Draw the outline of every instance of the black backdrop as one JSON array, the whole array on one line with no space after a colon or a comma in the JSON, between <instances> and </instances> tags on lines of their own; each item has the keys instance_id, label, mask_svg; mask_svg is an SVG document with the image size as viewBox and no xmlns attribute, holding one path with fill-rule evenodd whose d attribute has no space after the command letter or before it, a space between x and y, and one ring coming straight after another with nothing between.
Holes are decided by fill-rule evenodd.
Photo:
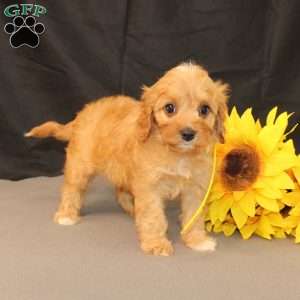
<instances>
[{"instance_id":1,"label":"black backdrop","mask_svg":"<svg viewBox=\"0 0 300 300\"><path fill-rule=\"evenodd\" d=\"M204 65L214 77L229 82L232 88L231 106L236 104L240 112L251 105L257 117L263 117L270 108L277 105L283 110L296 112L293 121L300 119L299 101L300 97L300 0L294 0L151 0L59 0L36 2L47 8L48 14L37 19L46 26L46 32L41 37L40 45L34 49L24 46L14 50L10 45L9 36L0 29L0 178L17 179L41 175L55 175L61 173L64 157L64 145L51 139L41 140L27 140L23 138L24 132L33 126L50 119L66 122L72 119L77 111L81 109L85 103L102 96L119 93L123 93L139 97L141 84L151 84L166 70L183 61L192 59ZM10 19L3 14L0 18L2 28ZM1 0L0 9L16 2ZM299 135L299 129L293 136Z\"/></svg>"}]
</instances>

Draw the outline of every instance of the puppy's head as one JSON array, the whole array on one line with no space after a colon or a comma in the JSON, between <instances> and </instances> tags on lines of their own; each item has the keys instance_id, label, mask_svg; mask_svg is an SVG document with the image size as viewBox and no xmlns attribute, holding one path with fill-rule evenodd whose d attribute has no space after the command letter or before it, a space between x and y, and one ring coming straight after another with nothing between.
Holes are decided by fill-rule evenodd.
<instances>
[{"instance_id":1,"label":"puppy's head","mask_svg":"<svg viewBox=\"0 0 300 300\"><path fill-rule=\"evenodd\" d=\"M189 63L184 63L170 70L157 82L153 86L144 88L141 105L142 109L141 115L139 119L140 139L144 141L152 134L156 134L164 144L169 145L172 149L182 152L186 152L204 149L210 144L218 141L223 143L224 137L224 123L227 113L228 86L220 82L215 82L209 77L207 72L199 66Z\"/></svg>"}]
</instances>

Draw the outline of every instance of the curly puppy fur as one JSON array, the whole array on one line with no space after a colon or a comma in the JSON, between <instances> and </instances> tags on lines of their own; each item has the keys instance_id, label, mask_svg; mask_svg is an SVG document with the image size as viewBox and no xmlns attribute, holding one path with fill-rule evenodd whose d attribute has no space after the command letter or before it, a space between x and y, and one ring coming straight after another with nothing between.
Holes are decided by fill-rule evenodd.
<instances>
[{"instance_id":1,"label":"curly puppy fur","mask_svg":"<svg viewBox=\"0 0 300 300\"><path fill-rule=\"evenodd\" d=\"M167 256L173 253L173 247L166 235L168 225L164 210L166 200L181 199L181 223L185 224L197 208L207 188L212 162L212 150L216 142L222 142L224 131L223 123L227 113L228 86L220 82L214 82L202 67L189 63L184 63L170 70L151 87L145 87L141 101L124 96L107 97L87 105L72 122L62 125L55 122L48 122L32 129L25 135L42 138L49 136L69 141L66 151L65 175L60 205L54 219L58 224L69 225L74 224L79 220L81 208L83 204L83 195L91 178L98 174L106 176L115 186L118 201L125 211L134 217L142 251L150 254ZM188 247L201 251L214 250L215 242L205 234L203 219L198 221L191 230L181 237Z\"/></svg>"}]
</instances>

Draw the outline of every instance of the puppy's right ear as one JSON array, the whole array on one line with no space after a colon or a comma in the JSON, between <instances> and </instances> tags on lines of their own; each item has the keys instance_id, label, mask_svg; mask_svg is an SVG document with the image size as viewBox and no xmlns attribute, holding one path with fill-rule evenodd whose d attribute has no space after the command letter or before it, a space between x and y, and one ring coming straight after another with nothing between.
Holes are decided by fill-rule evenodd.
<instances>
[{"instance_id":1,"label":"puppy's right ear","mask_svg":"<svg viewBox=\"0 0 300 300\"><path fill-rule=\"evenodd\" d=\"M141 98L140 109L140 114L137 121L138 129L138 138L141 142L145 142L146 141L150 134L153 122L153 107L151 99L151 88L145 87L144 85L143 89L143 93Z\"/></svg>"}]
</instances>

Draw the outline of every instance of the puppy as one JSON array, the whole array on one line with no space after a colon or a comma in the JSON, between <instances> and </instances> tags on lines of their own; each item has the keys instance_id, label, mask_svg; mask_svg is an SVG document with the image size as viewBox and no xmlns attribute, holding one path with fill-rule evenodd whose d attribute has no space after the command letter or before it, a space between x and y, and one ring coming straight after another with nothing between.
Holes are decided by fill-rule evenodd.
<instances>
[{"instance_id":1,"label":"puppy","mask_svg":"<svg viewBox=\"0 0 300 300\"><path fill-rule=\"evenodd\" d=\"M196 210L207 189L212 163L212 151L215 143L223 141L224 129L223 123L227 113L228 85L212 80L204 69L197 65L189 63L183 63L169 71L151 87L145 87L140 101L124 96L107 97L87 105L80 111L75 119L66 125L62 125L55 122L48 122L32 129L26 136L42 138L52 136L58 139L68 141L64 174L64 181L60 205L54 219L58 224L71 225L79 221L80 211L83 204L83 195L91 178L98 174L104 175L115 185L118 202L125 211L134 217L142 251L150 254L167 256L173 254L173 247L166 235L168 225L164 210L166 200L181 199L181 224L185 224ZM204 220L200 219L187 233L182 236L184 243L189 247L199 251L210 251L215 249L215 241L206 235L204 228Z\"/></svg>"}]
</instances>

